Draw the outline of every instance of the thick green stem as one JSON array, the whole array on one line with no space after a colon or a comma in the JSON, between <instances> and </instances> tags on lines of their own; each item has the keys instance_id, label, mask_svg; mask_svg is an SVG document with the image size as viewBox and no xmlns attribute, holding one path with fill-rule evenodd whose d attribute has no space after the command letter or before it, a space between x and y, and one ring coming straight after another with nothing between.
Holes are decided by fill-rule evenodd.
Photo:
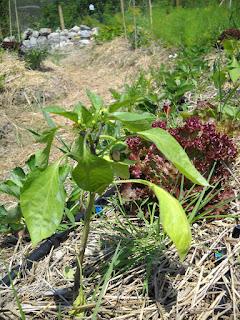
<instances>
[{"instance_id":1,"label":"thick green stem","mask_svg":"<svg viewBox=\"0 0 240 320\"><path fill-rule=\"evenodd\" d=\"M75 293L78 294L81 282L81 271L83 263L85 251L86 249L88 238L90 230L90 223L91 221L94 204L95 197L95 193L90 193L90 196L89 201L84 220L84 224L83 233L81 239L80 249L77 258L77 267L75 275L74 288Z\"/></svg>"}]
</instances>

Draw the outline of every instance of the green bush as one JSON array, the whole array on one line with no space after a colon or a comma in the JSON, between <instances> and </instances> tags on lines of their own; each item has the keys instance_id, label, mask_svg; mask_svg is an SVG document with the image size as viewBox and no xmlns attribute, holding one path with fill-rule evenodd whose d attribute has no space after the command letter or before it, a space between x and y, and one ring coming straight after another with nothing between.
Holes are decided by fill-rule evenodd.
<instances>
[{"instance_id":1,"label":"green bush","mask_svg":"<svg viewBox=\"0 0 240 320\"><path fill-rule=\"evenodd\" d=\"M24 57L27 67L33 70L37 70L41 69L42 65L42 62L46 59L48 55L48 51L45 49L35 48L27 51Z\"/></svg>"}]
</instances>

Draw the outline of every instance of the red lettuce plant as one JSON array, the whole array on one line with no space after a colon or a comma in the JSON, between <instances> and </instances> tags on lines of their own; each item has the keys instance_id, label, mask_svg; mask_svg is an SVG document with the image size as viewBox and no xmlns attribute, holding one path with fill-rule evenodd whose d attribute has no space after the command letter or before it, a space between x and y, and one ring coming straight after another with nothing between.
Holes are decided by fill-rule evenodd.
<instances>
[{"instance_id":1,"label":"red lettuce plant","mask_svg":"<svg viewBox=\"0 0 240 320\"><path fill-rule=\"evenodd\" d=\"M198 117L193 117L186 120L183 126L175 128L167 128L167 122L158 120L153 123L152 127L156 127L164 129L171 133L184 149L198 170L207 178L214 165L214 170L212 174L210 182L214 184L219 181L218 188L219 192L208 203L208 207L210 207L220 200L225 200L233 195L227 186L227 181L229 176L229 172L226 168L226 164L232 163L236 157L237 153L236 147L232 140L226 135L218 132L214 123L209 122L205 123L201 121ZM130 151L129 159L137 161L130 169L131 177L136 179L146 179L158 185L162 186L172 193L178 198L181 188L181 177L176 169L158 150L155 145L142 140L138 137L129 137L126 142ZM123 197L126 201L143 199L149 197L150 199L154 197L147 188L129 184L124 186L122 190ZM191 187L191 182L185 179L183 186L182 184L183 191L186 194ZM201 191L201 187L194 187L191 192ZM218 209L217 213L223 212ZM192 210L191 206L187 209Z\"/></svg>"}]
</instances>

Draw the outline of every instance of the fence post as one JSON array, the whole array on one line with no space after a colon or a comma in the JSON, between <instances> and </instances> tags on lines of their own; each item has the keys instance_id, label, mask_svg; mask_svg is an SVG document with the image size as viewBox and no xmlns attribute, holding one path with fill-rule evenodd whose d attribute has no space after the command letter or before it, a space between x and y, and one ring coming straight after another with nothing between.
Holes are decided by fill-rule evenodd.
<instances>
[{"instance_id":1,"label":"fence post","mask_svg":"<svg viewBox=\"0 0 240 320\"><path fill-rule=\"evenodd\" d=\"M124 30L124 34L126 39L127 39L127 31L126 24L125 15L125 11L124 0L120 0L121 6L122 17Z\"/></svg>"},{"instance_id":2,"label":"fence post","mask_svg":"<svg viewBox=\"0 0 240 320\"><path fill-rule=\"evenodd\" d=\"M153 15L152 6L152 2L153 1L149 0L149 13L150 21L151 29L153 26Z\"/></svg>"},{"instance_id":3,"label":"fence post","mask_svg":"<svg viewBox=\"0 0 240 320\"><path fill-rule=\"evenodd\" d=\"M9 0L9 26L10 36L12 37L13 36L12 27L12 13L11 4L11 0Z\"/></svg>"},{"instance_id":4,"label":"fence post","mask_svg":"<svg viewBox=\"0 0 240 320\"><path fill-rule=\"evenodd\" d=\"M134 41L135 49L137 49L137 28L136 13L136 1L134 0L132 0L133 10L133 15L134 31Z\"/></svg>"},{"instance_id":5,"label":"fence post","mask_svg":"<svg viewBox=\"0 0 240 320\"><path fill-rule=\"evenodd\" d=\"M63 15L62 5L60 3L58 4L58 8L60 23L61 29L64 30L65 28L64 16Z\"/></svg>"},{"instance_id":6,"label":"fence post","mask_svg":"<svg viewBox=\"0 0 240 320\"><path fill-rule=\"evenodd\" d=\"M18 36L19 43L21 41L21 37L20 28L18 14L17 2L18 1L14 0L15 11L16 21Z\"/></svg>"}]
</instances>

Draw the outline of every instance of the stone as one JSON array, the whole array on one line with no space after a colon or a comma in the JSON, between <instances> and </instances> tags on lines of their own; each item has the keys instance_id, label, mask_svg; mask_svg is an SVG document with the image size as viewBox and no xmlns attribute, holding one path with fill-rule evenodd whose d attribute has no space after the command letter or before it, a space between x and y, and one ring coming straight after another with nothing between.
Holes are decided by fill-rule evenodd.
<instances>
[{"instance_id":1,"label":"stone","mask_svg":"<svg viewBox=\"0 0 240 320\"><path fill-rule=\"evenodd\" d=\"M83 30L89 30L90 32L91 28L85 25L80 25L80 29Z\"/></svg>"},{"instance_id":2,"label":"stone","mask_svg":"<svg viewBox=\"0 0 240 320\"><path fill-rule=\"evenodd\" d=\"M77 33L80 31L80 27L76 26L75 26L69 31Z\"/></svg>"},{"instance_id":3,"label":"stone","mask_svg":"<svg viewBox=\"0 0 240 320\"><path fill-rule=\"evenodd\" d=\"M81 37L82 38L87 39L91 37L92 33L91 31L87 30L81 30L79 33L79 34Z\"/></svg>"},{"instance_id":4,"label":"stone","mask_svg":"<svg viewBox=\"0 0 240 320\"><path fill-rule=\"evenodd\" d=\"M23 47L28 48L30 48L31 47L30 40L23 40L22 43Z\"/></svg>"},{"instance_id":5,"label":"stone","mask_svg":"<svg viewBox=\"0 0 240 320\"><path fill-rule=\"evenodd\" d=\"M46 47L48 45L48 41L47 37L43 36L39 36L37 40L39 46L45 47L44 46Z\"/></svg>"},{"instance_id":6,"label":"stone","mask_svg":"<svg viewBox=\"0 0 240 320\"><path fill-rule=\"evenodd\" d=\"M99 33L99 29L100 28L96 27L92 29L92 36L97 36Z\"/></svg>"},{"instance_id":7,"label":"stone","mask_svg":"<svg viewBox=\"0 0 240 320\"><path fill-rule=\"evenodd\" d=\"M54 33L51 33L48 35L48 39L59 39L60 38L60 34L57 32L52 32Z\"/></svg>"},{"instance_id":8,"label":"stone","mask_svg":"<svg viewBox=\"0 0 240 320\"><path fill-rule=\"evenodd\" d=\"M73 32L70 31L68 34L68 38L71 39L73 39L77 37L79 35L77 33Z\"/></svg>"},{"instance_id":9,"label":"stone","mask_svg":"<svg viewBox=\"0 0 240 320\"><path fill-rule=\"evenodd\" d=\"M60 34L62 36L68 36L69 31L66 29L65 29L61 31Z\"/></svg>"},{"instance_id":10,"label":"stone","mask_svg":"<svg viewBox=\"0 0 240 320\"><path fill-rule=\"evenodd\" d=\"M22 39L25 40L29 40L30 36L32 35L33 31L32 29L28 29L24 31L22 35Z\"/></svg>"},{"instance_id":11,"label":"stone","mask_svg":"<svg viewBox=\"0 0 240 320\"><path fill-rule=\"evenodd\" d=\"M29 38L29 43L31 47L36 47L38 43L37 44L37 39L35 37L31 36L30 40Z\"/></svg>"},{"instance_id":12,"label":"stone","mask_svg":"<svg viewBox=\"0 0 240 320\"><path fill-rule=\"evenodd\" d=\"M33 36L31 37L38 38L39 36L39 32L35 30L34 30L31 35Z\"/></svg>"},{"instance_id":13,"label":"stone","mask_svg":"<svg viewBox=\"0 0 240 320\"><path fill-rule=\"evenodd\" d=\"M51 33L51 29L49 28L42 28L39 30L39 34L42 36L47 36Z\"/></svg>"},{"instance_id":14,"label":"stone","mask_svg":"<svg viewBox=\"0 0 240 320\"><path fill-rule=\"evenodd\" d=\"M82 39L78 42L82 45L88 45L92 42L88 39Z\"/></svg>"},{"instance_id":15,"label":"stone","mask_svg":"<svg viewBox=\"0 0 240 320\"><path fill-rule=\"evenodd\" d=\"M3 42L12 42L16 40L14 36L10 37L12 36L8 37L7 37L3 39Z\"/></svg>"},{"instance_id":16,"label":"stone","mask_svg":"<svg viewBox=\"0 0 240 320\"><path fill-rule=\"evenodd\" d=\"M60 35L60 42L67 42L68 40L67 36L64 36Z\"/></svg>"}]
</instances>

